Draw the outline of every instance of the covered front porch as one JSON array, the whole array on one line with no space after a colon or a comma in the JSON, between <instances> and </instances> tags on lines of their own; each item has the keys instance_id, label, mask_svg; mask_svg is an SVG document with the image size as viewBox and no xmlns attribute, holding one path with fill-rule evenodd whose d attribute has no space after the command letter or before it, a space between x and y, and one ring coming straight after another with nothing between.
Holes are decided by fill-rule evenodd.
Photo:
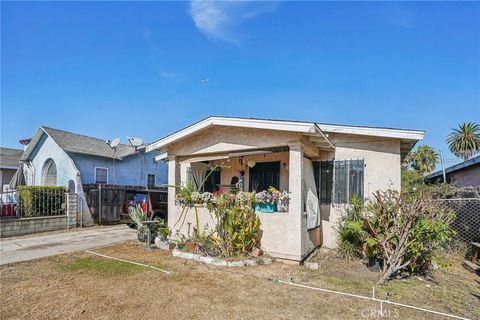
<instances>
[{"instance_id":1,"label":"covered front porch","mask_svg":"<svg viewBox=\"0 0 480 320\"><path fill-rule=\"evenodd\" d=\"M265 252L277 258L295 261L301 261L316 247L322 243L319 207L313 169L312 161L333 159L334 146L315 124L277 121L268 121L252 123L250 119L243 119L244 123L232 125L225 123L211 123L204 128L191 132L182 137L181 133L190 130L189 128L179 131L176 138L168 137L151 146L159 147L164 152L162 156L168 163L168 223L173 235L192 235L197 213L191 208L179 223L183 208L176 202L177 189L173 186L192 184L200 192L260 192L272 186L281 191L287 191L291 194L288 206L283 212L256 212L261 222L259 235L260 247ZM197 206L200 229L212 227L215 223L207 209L202 206ZM216 173L208 171L219 166Z\"/></svg>"}]
</instances>

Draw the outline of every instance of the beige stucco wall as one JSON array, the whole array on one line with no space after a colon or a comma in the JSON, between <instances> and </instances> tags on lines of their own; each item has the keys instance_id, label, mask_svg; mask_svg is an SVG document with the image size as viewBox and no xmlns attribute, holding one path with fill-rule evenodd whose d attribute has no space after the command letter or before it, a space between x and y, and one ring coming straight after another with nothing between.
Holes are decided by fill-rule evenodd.
<instances>
[{"instance_id":1,"label":"beige stucco wall","mask_svg":"<svg viewBox=\"0 0 480 320\"><path fill-rule=\"evenodd\" d=\"M301 139L301 134L279 131L275 131L259 129L250 129L230 127L217 126L208 128L169 146L167 150L169 155L183 156L187 156L203 154L215 154L220 152L260 148L285 146L292 141L297 141Z\"/></svg>"},{"instance_id":2,"label":"beige stucco wall","mask_svg":"<svg viewBox=\"0 0 480 320\"><path fill-rule=\"evenodd\" d=\"M303 211L304 204L302 194L304 178L303 165L304 155L314 160L324 160L336 158L336 160L363 159L366 165L364 179L365 196L369 196L372 192L389 188L400 188L400 140L365 137L332 133L328 135L336 147L335 151L326 152L314 147L301 134L266 130L234 128L217 126L209 128L169 146L167 150L169 157L169 185L176 185L185 180L185 174L181 175L180 162L191 161L193 157L223 154L242 150L289 146L289 152L245 157L243 167L237 158L218 160L230 168L223 168L221 184L229 184L232 176L239 176L239 171L244 170L246 174L246 184L248 188L248 169L246 165L248 160L263 161L281 161L280 189L292 192L289 211L284 213L259 213L262 233L262 249L276 257L300 261L315 247L311 234L306 230L306 216ZM344 207L335 205L321 207L321 234L323 234L323 246L336 247L336 237L333 227ZM174 226L181 213L181 208L175 205L175 188L169 188L169 226L175 234L180 225ZM192 229L195 222L194 210L190 209L180 232L186 234L189 222ZM200 223L212 225L213 222L205 208L200 208L199 213Z\"/></svg>"},{"instance_id":3,"label":"beige stucco wall","mask_svg":"<svg viewBox=\"0 0 480 320\"><path fill-rule=\"evenodd\" d=\"M341 134L335 134L333 133L329 135L336 148L334 154L335 160L364 159L365 166L364 171L364 196L368 198L377 190L385 190L389 188L400 190L401 178L401 168L400 141L397 139L391 139ZM333 204L330 206L321 206L322 222L323 242L324 246L332 248L336 246L336 233L332 230L339 216L346 207L343 205Z\"/></svg>"}]
</instances>

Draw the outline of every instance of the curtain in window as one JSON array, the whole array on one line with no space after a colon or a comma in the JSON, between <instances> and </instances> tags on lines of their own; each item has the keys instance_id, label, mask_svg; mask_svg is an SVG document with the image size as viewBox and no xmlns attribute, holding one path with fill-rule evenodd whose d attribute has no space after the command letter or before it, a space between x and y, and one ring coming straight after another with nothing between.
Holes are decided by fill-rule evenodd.
<instances>
[{"instance_id":1,"label":"curtain in window","mask_svg":"<svg viewBox=\"0 0 480 320\"><path fill-rule=\"evenodd\" d=\"M311 160L304 158L303 164L304 168L304 182L303 195L305 206L305 210L307 214L307 229L312 229L318 227L320 224L319 205L319 201L317 195L317 191L314 174L314 170L313 165Z\"/></svg>"},{"instance_id":2,"label":"curtain in window","mask_svg":"<svg viewBox=\"0 0 480 320\"><path fill-rule=\"evenodd\" d=\"M202 191L202 186L204 179L205 179L208 168L208 164L207 164L200 162L193 162L195 163L190 163L191 169L191 170L193 177L194 186L195 186L197 190Z\"/></svg>"},{"instance_id":3,"label":"curtain in window","mask_svg":"<svg viewBox=\"0 0 480 320\"><path fill-rule=\"evenodd\" d=\"M354 195L363 200L364 192L364 160L341 160L334 162L334 203L348 203L352 197Z\"/></svg>"}]
</instances>

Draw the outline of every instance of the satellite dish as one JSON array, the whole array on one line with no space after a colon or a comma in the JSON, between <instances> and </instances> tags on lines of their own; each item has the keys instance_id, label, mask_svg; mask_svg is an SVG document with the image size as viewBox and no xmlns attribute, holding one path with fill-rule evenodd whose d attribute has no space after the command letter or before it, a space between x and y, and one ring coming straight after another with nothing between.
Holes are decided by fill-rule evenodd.
<instances>
[{"instance_id":1,"label":"satellite dish","mask_svg":"<svg viewBox=\"0 0 480 320\"><path fill-rule=\"evenodd\" d=\"M129 137L127 137L127 138L129 142L132 147L136 148L144 144L143 140L141 138Z\"/></svg>"},{"instance_id":2,"label":"satellite dish","mask_svg":"<svg viewBox=\"0 0 480 320\"><path fill-rule=\"evenodd\" d=\"M110 146L111 148L115 148L119 145L120 141L120 139L119 138L115 138L112 142L111 140Z\"/></svg>"},{"instance_id":3,"label":"satellite dish","mask_svg":"<svg viewBox=\"0 0 480 320\"><path fill-rule=\"evenodd\" d=\"M106 142L110 147L110 148L114 149L119 145L120 141L119 137L112 140L113 141L107 140Z\"/></svg>"}]
</instances>

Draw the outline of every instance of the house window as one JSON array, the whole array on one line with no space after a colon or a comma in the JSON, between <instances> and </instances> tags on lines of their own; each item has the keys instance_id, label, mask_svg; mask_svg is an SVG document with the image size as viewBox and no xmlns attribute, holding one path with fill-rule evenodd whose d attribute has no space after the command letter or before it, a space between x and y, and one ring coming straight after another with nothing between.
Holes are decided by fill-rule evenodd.
<instances>
[{"instance_id":1,"label":"house window","mask_svg":"<svg viewBox=\"0 0 480 320\"><path fill-rule=\"evenodd\" d=\"M150 188L154 188L156 184L156 178L155 174L147 174L147 187Z\"/></svg>"},{"instance_id":2,"label":"house window","mask_svg":"<svg viewBox=\"0 0 480 320\"><path fill-rule=\"evenodd\" d=\"M75 193L75 182L73 180L69 180L68 185L68 192L71 193Z\"/></svg>"},{"instance_id":3,"label":"house window","mask_svg":"<svg viewBox=\"0 0 480 320\"><path fill-rule=\"evenodd\" d=\"M330 204L332 199L333 174L333 161L314 161L313 164L314 167L315 181L317 187L318 197L321 204Z\"/></svg>"},{"instance_id":4,"label":"house window","mask_svg":"<svg viewBox=\"0 0 480 320\"><path fill-rule=\"evenodd\" d=\"M334 161L334 192L333 201L340 204L349 202L351 198L355 195L360 199L363 199L364 195L364 160L343 160L339 161Z\"/></svg>"},{"instance_id":5,"label":"house window","mask_svg":"<svg viewBox=\"0 0 480 320\"><path fill-rule=\"evenodd\" d=\"M203 186L203 191L206 192L214 192L219 191L221 182L221 173L220 168L218 168L212 172L212 170L207 170L206 174L206 178L205 182Z\"/></svg>"},{"instance_id":6,"label":"house window","mask_svg":"<svg viewBox=\"0 0 480 320\"><path fill-rule=\"evenodd\" d=\"M57 170L56 165L53 159L49 159L45 162L42 173L43 177L43 184L46 186L55 186L57 183Z\"/></svg>"},{"instance_id":7,"label":"house window","mask_svg":"<svg viewBox=\"0 0 480 320\"><path fill-rule=\"evenodd\" d=\"M95 183L100 184L107 184L108 182L108 170L107 168L97 167L95 169Z\"/></svg>"},{"instance_id":8,"label":"house window","mask_svg":"<svg viewBox=\"0 0 480 320\"><path fill-rule=\"evenodd\" d=\"M271 185L279 190L280 174L280 162L258 162L254 167L249 169L249 190L258 192L263 190L267 190Z\"/></svg>"}]
</instances>

